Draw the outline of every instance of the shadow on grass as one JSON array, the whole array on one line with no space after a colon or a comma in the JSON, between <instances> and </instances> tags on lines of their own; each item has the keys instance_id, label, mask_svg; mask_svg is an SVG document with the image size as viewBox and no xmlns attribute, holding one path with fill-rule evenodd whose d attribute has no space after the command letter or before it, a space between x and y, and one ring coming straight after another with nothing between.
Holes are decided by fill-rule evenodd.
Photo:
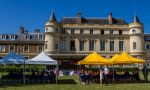
<instances>
[{"instance_id":1,"label":"shadow on grass","mask_svg":"<svg viewBox=\"0 0 150 90\"><path fill-rule=\"evenodd\" d=\"M109 84L134 84L142 83L145 84L143 83L147 84L145 83L150 83L150 81L145 82L147 81L144 80L141 80L139 81L121 81L117 82L119 81L116 82L116 81L113 83L114 82L109 82ZM105 82L104 81L104 83L105 83Z\"/></svg>"},{"instance_id":2,"label":"shadow on grass","mask_svg":"<svg viewBox=\"0 0 150 90\"><path fill-rule=\"evenodd\" d=\"M0 88L15 87L26 87L28 84L28 86L33 85L31 86L36 85L48 85L48 84L52 85L56 85L56 83L44 83L40 82L42 83L39 83L35 82L37 83L32 83L26 82L26 84L20 83L11 83L13 82L6 83L2 83L2 81L0 84ZM57 84L77 84L77 82L73 79L60 79L60 81L59 79Z\"/></svg>"},{"instance_id":3,"label":"shadow on grass","mask_svg":"<svg viewBox=\"0 0 150 90\"><path fill-rule=\"evenodd\" d=\"M77 84L77 81L76 83L74 79L60 79L62 80L58 80L58 84Z\"/></svg>"}]
</instances>

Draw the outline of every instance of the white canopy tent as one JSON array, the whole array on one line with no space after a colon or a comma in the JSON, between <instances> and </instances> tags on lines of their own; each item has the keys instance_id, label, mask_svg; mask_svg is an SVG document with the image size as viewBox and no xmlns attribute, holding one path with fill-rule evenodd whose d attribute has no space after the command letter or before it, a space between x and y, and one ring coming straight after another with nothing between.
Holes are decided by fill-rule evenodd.
<instances>
[{"instance_id":1,"label":"white canopy tent","mask_svg":"<svg viewBox=\"0 0 150 90\"><path fill-rule=\"evenodd\" d=\"M29 60L28 60L26 64L40 65L57 65L57 68L56 73L57 75L58 66L58 62L55 60L51 58L43 51L44 52L42 52L33 58ZM56 74L56 85L57 83L58 78Z\"/></svg>"},{"instance_id":2,"label":"white canopy tent","mask_svg":"<svg viewBox=\"0 0 150 90\"><path fill-rule=\"evenodd\" d=\"M28 60L26 64L40 64L43 65L41 64L48 65L57 65L59 63L57 61L51 58L43 51L44 52L42 52L33 58L29 60Z\"/></svg>"},{"instance_id":3,"label":"white canopy tent","mask_svg":"<svg viewBox=\"0 0 150 90\"><path fill-rule=\"evenodd\" d=\"M5 57L3 57L1 61L0 59L0 64L25 64L26 59L22 56L20 55L15 54L14 52L12 52L8 53Z\"/></svg>"}]
</instances>

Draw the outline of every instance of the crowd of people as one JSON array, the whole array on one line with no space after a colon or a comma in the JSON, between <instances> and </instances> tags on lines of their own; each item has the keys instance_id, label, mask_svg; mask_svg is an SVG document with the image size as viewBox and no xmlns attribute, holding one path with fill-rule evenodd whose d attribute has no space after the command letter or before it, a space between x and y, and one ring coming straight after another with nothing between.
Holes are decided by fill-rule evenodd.
<instances>
[{"instance_id":1,"label":"crowd of people","mask_svg":"<svg viewBox=\"0 0 150 90\"><path fill-rule=\"evenodd\" d=\"M114 69L106 67L102 67L98 69L86 69L86 68L79 70L81 71L76 70L72 72L75 73L78 75L79 75L79 79L82 84L86 84L99 83L108 85L108 83L113 83L115 80L115 83L133 82L137 82L140 81L139 70L139 68L135 68L131 73L131 69L129 73L129 69L122 70ZM41 70L33 71L29 73L26 73L26 75L23 74L23 71L9 71L8 74L2 75L2 80L6 81L19 82L23 82L24 77L26 81L26 82L33 83L55 83L56 81L56 73L60 75L61 69L59 70ZM145 66L140 70L143 72L143 75L146 83L148 80L148 72L149 72L147 67ZM61 76L66 75L73 75L71 72L71 74L67 74L69 73L67 72L68 71L63 71L63 75ZM54 72L57 71L59 72Z\"/></svg>"},{"instance_id":2,"label":"crowd of people","mask_svg":"<svg viewBox=\"0 0 150 90\"><path fill-rule=\"evenodd\" d=\"M56 75L54 71L32 71L31 74L26 74L24 77L23 72L24 71L9 71L7 75L3 75L2 78L4 80L7 82L7 81L11 81L17 83L23 82L23 78L24 79L30 83L55 83L56 81Z\"/></svg>"},{"instance_id":3,"label":"crowd of people","mask_svg":"<svg viewBox=\"0 0 150 90\"><path fill-rule=\"evenodd\" d=\"M102 71L102 69L98 70L94 70L82 69L79 73L79 79L82 84L86 84L99 83L99 81L102 81L100 80L105 81L106 85L108 82L109 74L109 70L106 68L105 67Z\"/></svg>"},{"instance_id":4,"label":"crowd of people","mask_svg":"<svg viewBox=\"0 0 150 90\"><path fill-rule=\"evenodd\" d=\"M79 72L79 79L82 84L86 84L97 83L102 83L100 84L105 83L107 85L109 84L107 83L111 83L115 82L113 81L114 79L116 83L127 82L136 82L140 81L139 73L139 69L137 68L136 68L131 72L127 71L129 70L120 71L114 70L115 71L111 70L110 70L106 67L102 68L101 68L98 70L99 69L95 70L83 69ZM145 66L142 70L145 81L146 80L147 82L148 70Z\"/></svg>"}]
</instances>

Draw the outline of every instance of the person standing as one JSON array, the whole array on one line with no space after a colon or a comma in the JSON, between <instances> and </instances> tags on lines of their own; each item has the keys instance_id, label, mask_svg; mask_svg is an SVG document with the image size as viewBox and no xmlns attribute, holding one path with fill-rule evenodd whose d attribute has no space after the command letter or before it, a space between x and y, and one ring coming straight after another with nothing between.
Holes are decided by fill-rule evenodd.
<instances>
[{"instance_id":1,"label":"person standing","mask_svg":"<svg viewBox=\"0 0 150 90\"><path fill-rule=\"evenodd\" d=\"M144 77L146 83L148 80L148 74L149 72L147 67L146 66L145 64L142 70Z\"/></svg>"},{"instance_id":2,"label":"person standing","mask_svg":"<svg viewBox=\"0 0 150 90\"><path fill-rule=\"evenodd\" d=\"M81 83L81 84L85 84L85 72L86 71L82 70L79 75L79 76Z\"/></svg>"},{"instance_id":3,"label":"person standing","mask_svg":"<svg viewBox=\"0 0 150 90\"><path fill-rule=\"evenodd\" d=\"M105 65L104 70L104 75L105 81L105 85L108 85L108 80L109 70Z\"/></svg>"},{"instance_id":4,"label":"person standing","mask_svg":"<svg viewBox=\"0 0 150 90\"><path fill-rule=\"evenodd\" d=\"M100 86L102 86L103 82L103 71L100 67Z\"/></svg>"}]
</instances>

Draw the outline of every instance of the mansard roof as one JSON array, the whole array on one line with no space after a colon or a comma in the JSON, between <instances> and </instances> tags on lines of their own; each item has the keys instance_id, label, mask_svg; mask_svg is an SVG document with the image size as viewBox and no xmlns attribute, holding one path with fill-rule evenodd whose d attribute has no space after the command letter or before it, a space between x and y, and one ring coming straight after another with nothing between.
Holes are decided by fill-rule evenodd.
<instances>
[{"instance_id":1,"label":"mansard roof","mask_svg":"<svg viewBox=\"0 0 150 90\"><path fill-rule=\"evenodd\" d=\"M81 21L83 24L100 24L104 25L105 24L109 24L108 18L83 18L82 16ZM62 24L77 24L77 18L75 17L64 17L61 21ZM122 25L127 24L124 19L120 18L113 18L113 24L117 24Z\"/></svg>"}]
</instances>

